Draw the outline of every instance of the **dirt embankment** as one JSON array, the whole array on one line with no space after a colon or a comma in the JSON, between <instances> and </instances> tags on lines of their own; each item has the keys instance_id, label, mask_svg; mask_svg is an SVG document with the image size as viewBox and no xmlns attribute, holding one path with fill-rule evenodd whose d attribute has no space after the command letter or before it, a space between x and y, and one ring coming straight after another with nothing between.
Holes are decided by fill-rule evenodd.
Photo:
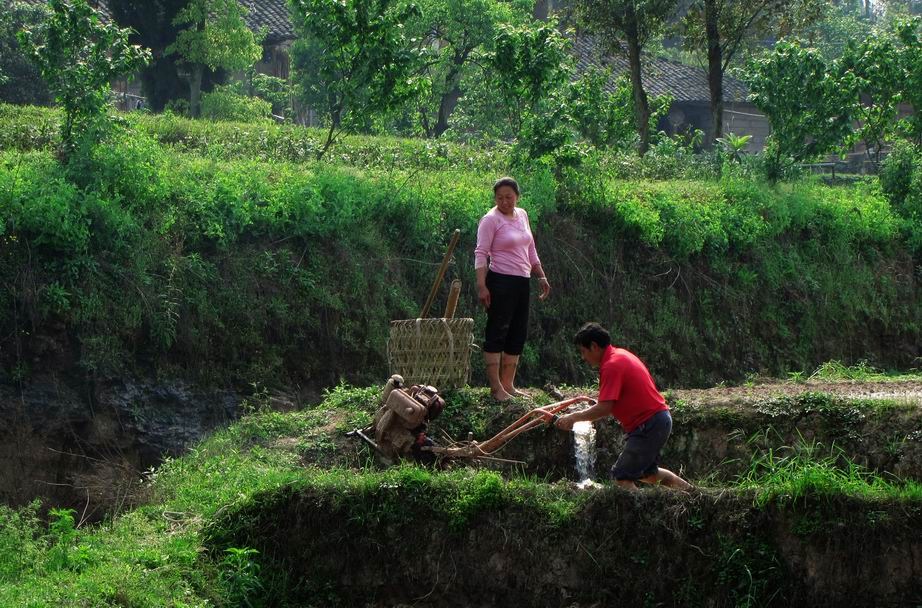
<instances>
[{"instance_id":1,"label":"dirt embankment","mask_svg":"<svg viewBox=\"0 0 922 608\"><path fill-rule=\"evenodd\" d=\"M880 474L891 474L900 478L922 480L922 381L902 381L898 382L784 383L696 390L677 390L666 393L673 410L674 428L662 456L662 465L704 485L721 486L747 471L754 459L772 449L778 457L809 449L814 459L834 458L844 465L848 460ZM522 434L497 454L518 464L484 463L488 466L554 479L575 478L573 436L546 428ZM594 477L604 480L623 447L624 433L612 418L596 422ZM535 405L528 401L509 404L490 426L498 430Z\"/></svg>"},{"instance_id":2,"label":"dirt embankment","mask_svg":"<svg viewBox=\"0 0 922 608\"><path fill-rule=\"evenodd\" d=\"M450 488L388 487L356 494L284 489L257 498L252 504L225 514L213 526L212 546L216 551L229 546L258 548L265 571L287 572L287 582L275 591L286 597L273 599L304 605L355 606L554 606L585 607L607 605L697 606L860 606L915 605L922 600L922 510L917 506L882 504L845 498L803 501L794 506L755 508L750 496L707 491L687 495L662 489L631 493L612 487L591 491L575 512L558 520L518 496L495 495L460 522L454 512L433 507L455 498Z\"/></svg>"}]
</instances>

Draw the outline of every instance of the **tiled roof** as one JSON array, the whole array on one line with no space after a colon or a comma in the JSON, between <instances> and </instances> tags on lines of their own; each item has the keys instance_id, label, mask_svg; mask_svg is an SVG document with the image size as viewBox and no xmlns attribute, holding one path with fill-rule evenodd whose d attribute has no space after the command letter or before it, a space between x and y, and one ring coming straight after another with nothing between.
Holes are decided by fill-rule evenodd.
<instances>
[{"instance_id":1,"label":"tiled roof","mask_svg":"<svg viewBox=\"0 0 922 608\"><path fill-rule=\"evenodd\" d=\"M296 37L290 17L286 0L240 0L241 4L245 6L249 11L245 18L250 28L256 31L265 26L267 30L267 42L272 43L295 39Z\"/></svg>"},{"instance_id":2,"label":"tiled roof","mask_svg":"<svg viewBox=\"0 0 922 608\"><path fill-rule=\"evenodd\" d=\"M708 102L710 98L706 70L672 61L648 56L644 56L642 77L646 93L654 95L670 94L676 101L697 102ZM585 34L579 34L573 37L573 48L579 71L583 72L593 67L609 67L615 77L629 73L629 66L626 54L617 54L607 53L595 37ZM725 101L747 101L748 90L744 83L725 74L723 84ZM611 81L608 87L613 88Z\"/></svg>"}]
</instances>

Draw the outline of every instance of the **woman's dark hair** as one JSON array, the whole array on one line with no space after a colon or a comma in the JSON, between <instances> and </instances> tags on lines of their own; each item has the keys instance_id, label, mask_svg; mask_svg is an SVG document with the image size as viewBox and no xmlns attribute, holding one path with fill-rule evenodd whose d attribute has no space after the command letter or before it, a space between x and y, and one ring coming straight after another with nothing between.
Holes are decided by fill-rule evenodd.
<instances>
[{"instance_id":1,"label":"woman's dark hair","mask_svg":"<svg viewBox=\"0 0 922 608\"><path fill-rule=\"evenodd\" d=\"M602 348L606 348L611 344L611 340L609 332L599 324L594 322L588 322L575 334L574 341L576 344L588 349L593 342Z\"/></svg>"},{"instance_id":2,"label":"woman's dark hair","mask_svg":"<svg viewBox=\"0 0 922 608\"><path fill-rule=\"evenodd\" d=\"M506 176L498 179L494 184L493 188L494 194L497 192L500 187L507 186L511 188L516 194L518 197L520 194L519 187L515 179L511 177Z\"/></svg>"}]
</instances>

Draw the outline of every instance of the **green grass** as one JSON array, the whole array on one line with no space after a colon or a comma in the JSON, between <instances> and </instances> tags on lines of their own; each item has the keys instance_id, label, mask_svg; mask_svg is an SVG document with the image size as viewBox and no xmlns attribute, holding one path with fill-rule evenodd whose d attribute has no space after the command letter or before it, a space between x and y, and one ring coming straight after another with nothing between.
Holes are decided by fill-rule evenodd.
<instances>
[{"instance_id":1,"label":"green grass","mask_svg":"<svg viewBox=\"0 0 922 608\"><path fill-rule=\"evenodd\" d=\"M475 318L475 336L483 335L470 258L479 218L491 205L490 184L505 167L503 150L383 137L355 137L323 164L309 160L309 152L284 152L312 132L284 126L223 123L134 114L126 118L111 141L87 152L73 167L61 167L53 154L54 110L0 106L0 281L13 287L0 292L0 310L30 318L39 337L63 322L78 346L80 371L117 376L153 366L160 375L210 383L249 382L325 387L339 380L365 384L385 373L388 322L417 315L451 231L462 230L452 277L462 279L461 313ZM571 333L589 318L613 328L616 341L642 354L662 385L703 386L733 380L754 367L769 373L814 366L817 361L866 342L874 364L901 366L919 334L918 310L911 306L914 284L904 278L909 256L897 213L873 182L831 189L809 181L773 186L732 175L718 179L621 179L603 164L570 174L538 162L516 170L544 266L553 277L554 297L533 308L533 335L520 362L520 376L533 385L589 382L593 373L575 359ZM0 378L28 379L33 362L14 354L29 351L10 313L0 312ZM898 339L886 348L869 337L881 323ZM19 274L29 269L28 290Z\"/></svg>"},{"instance_id":2,"label":"green grass","mask_svg":"<svg viewBox=\"0 0 922 608\"><path fill-rule=\"evenodd\" d=\"M754 454L747 471L734 482L737 488L754 492L756 505L763 506L771 502L791 504L808 497L830 498L847 496L877 501L922 501L922 483L910 480L887 479L854 463L839 449L834 446L828 448L814 441L802 441L795 445L764 449Z\"/></svg>"},{"instance_id":3,"label":"green grass","mask_svg":"<svg viewBox=\"0 0 922 608\"><path fill-rule=\"evenodd\" d=\"M807 378L808 380L831 381L849 381L872 382L922 380L922 372L918 371L906 372L887 372L876 368L865 361L860 361L853 365L847 365L836 359L822 364Z\"/></svg>"}]
</instances>

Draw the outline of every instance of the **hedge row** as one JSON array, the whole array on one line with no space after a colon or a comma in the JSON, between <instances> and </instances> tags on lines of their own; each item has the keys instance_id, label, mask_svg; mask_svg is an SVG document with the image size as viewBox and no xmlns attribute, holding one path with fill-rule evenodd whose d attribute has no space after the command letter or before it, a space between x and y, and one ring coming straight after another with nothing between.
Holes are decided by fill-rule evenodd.
<instances>
[{"instance_id":1,"label":"hedge row","mask_svg":"<svg viewBox=\"0 0 922 608\"><path fill-rule=\"evenodd\" d=\"M293 162L313 162L326 136L326 131L289 124L277 124L267 120L250 122L194 120L170 114L153 115L146 112L113 114L114 119L133 130L148 135L158 142L182 152L190 152L217 160L236 160L240 159ZM379 136L346 135L335 144L325 158L327 162L387 170L412 168L426 169L466 168L473 170L498 171L510 153L507 144L494 143L488 148L477 148L453 142ZM59 140L60 112L52 108L0 104L0 149L27 151L52 148Z\"/></svg>"}]
</instances>

